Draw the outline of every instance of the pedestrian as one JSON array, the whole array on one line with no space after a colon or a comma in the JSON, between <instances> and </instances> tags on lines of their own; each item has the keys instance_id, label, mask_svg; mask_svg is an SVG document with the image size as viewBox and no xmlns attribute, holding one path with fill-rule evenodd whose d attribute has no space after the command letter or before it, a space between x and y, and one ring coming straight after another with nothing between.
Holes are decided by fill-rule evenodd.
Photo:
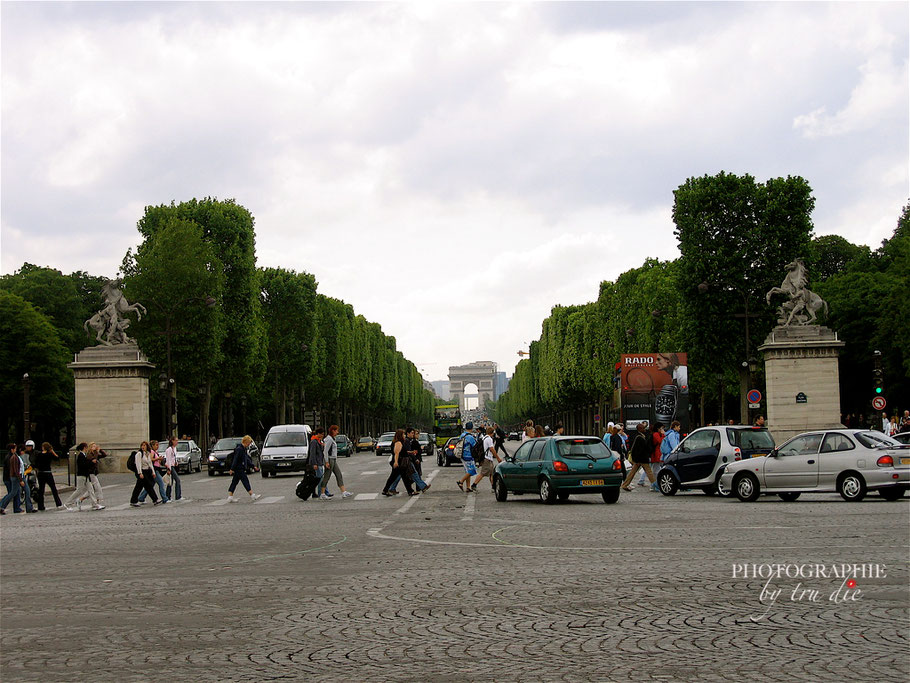
<instances>
[{"instance_id":1,"label":"pedestrian","mask_svg":"<svg viewBox=\"0 0 910 683\"><path fill-rule=\"evenodd\" d=\"M476 475L477 471L472 454L472 450L476 442L476 439L473 434L473 423L469 421L465 425L465 430L460 437L460 441L462 445L462 461L465 472L463 476L457 483L458 487L463 491L468 492L474 491L470 484L471 477Z\"/></svg>"},{"instance_id":2,"label":"pedestrian","mask_svg":"<svg viewBox=\"0 0 910 683\"><path fill-rule=\"evenodd\" d=\"M257 500L262 496L259 494L254 494L251 487L248 476L248 472L254 472L258 469L253 466L253 462L249 455L249 448L253 441L248 434L241 438L241 443L235 447L230 472L232 479L229 489L228 503L235 503L234 492L238 482L241 482L249 495L252 502ZM321 430L323 428L318 428L317 432Z\"/></svg>"},{"instance_id":3,"label":"pedestrian","mask_svg":"<svg viewBox=\"0 0 910 683\"><path fill-rule=\"evenodd\" d=\"M155 507L163 502L158 499L154 489L155 477L152 470L153 466L151 458L151 447L149 441L142 441L137 451L130 456L133 460L136 479L130 499L130 505L133 507L140 507L139 494L143 489L150 496Z\"/></svg>"},{"instance_id":4,"label":"pedestrian","mask_svg":"<svg viewBox=\"0 0 910 683\"><path fill-rule=\"evenodd\" d=\"M616 425L612 425L609 441L609 448L618 454L623 461L625 461L627 454L625 442L623 440L620 435L620 427Z\"/></svg>"},{"instance_id":5,"label":"pedestrian","mask_svg":"<svg viewBox=\"0 0 910 683\"><path fill-rule=\"evenodd\" d=\"M0 515L6 515L5 510L8 504L12 501L14 515L22 512L20 495L21 489L24 485L24 479L21 464L15 443L8 443L8 452L3 462L3 481L7 491L6 495L0 501Z\"/></svg>"},{"instance_id":6,"label":"pedestrian","mask_svg":"<svg viewBox=\"0 0 910 683\"><path fill-rule=\"evenodd\" d=\"M565 431L565 430L564 426L562 422L557 422L555 426L554 433L556 436L560 436L564 435Z\"/></svg>"},{"instance_id":7,"label":"pedestrian","mask_svg":"<svg viewBox=\"0 0 910 683\"><path fill-rule=\"evenodd\" d=\"M910 410L905 410L900 424L900 428L899 433L903 433L910 432Z\"/></svg>"},{"instance_id":8,"label":"pedestrian","mask_svg":"<svg viewBox=\"0 0 910 683\"><path fill-rule=\"evenodd\" d=\"M421 448L419 440L419 430L416 428L407 428L406 433L405 451L410 462L409 474L418 493L426 491L431 486L422 480L421 459Z\"/></svg>"},{"instance_id":9,"label":"pedestrian","mask_svg":"<svg viewBox=\"0 0 910 683\"><path fill-rule=\"evenodd\" d=\"M755 419L754 424L754 426L760 428L765 426L765 420L764 416L760 415Z\"/></svg>"},{"instance_id":10,"label":"pedestrian","mask_svg":"<svg viewBox=\"0 0 910 683\"><path fill-rule=\"evenodd\" d=\"M631 491L630 485L636 473L640 469L644 469L650 481L654 483L654 478L650 468L650 463L652 451L651 445L647 436L647 424L641 421L637 426L637 432L633 440L632 445L629 450L633 466L623 483L622 488L626 491Z\"/></svg>"},{"instance_id":11,"label":"pedestrian","mask_svg":"<svg viewBox=\"0 0 910 683\"><path fill-rule=\"evenodd\" d=\"M655 492L659 491L657 486L656 477L661 467L662 453L662 445L666 434L664 425L658 423L654 429L652 435L653 452L652 453L651 463L653 479L653 483L651 484L650 491Z\"/></svg>"},{"instance_id":12,"label":"pedestrian","mask_svg":"<svg viewBox=\"0 0 910 683\"><path fill-rule=\"evenodd\" d=\"M169 444L165 451L164 462L167 473L171 480L166 483L165 495L168 500L175 500L178 502L189 502L182 495L181 481L179 476L177 460L177 447L178 439L173 436L169 438ZM159 445L157 441L152 441L151 446L156 453ZM172 488L176 498L171 498Z\"/></svg>"},{"instance_id":13,"label":"pedestrian","mask_svg":"<svg viewBox=\"0 0 910 683\"><path fill-rule=\"evenodd\" d=\"M895 415L890 418L887 435L894 437L898 432L899 428L897 420L897 415Z\"/></svg>"},{"instance_id":14,"label":"pedestrian","mask_svg":"<svg viewBox=\"0 0 910 683\"><path fill-rule=\"evenodd\" d=\"M535 438L540 438L546 436L545 428L539 424L534 427L534 431L533 436Z\"/></svg>"},{"instance_id":15,"label":"pedestrian","mask_svg":"<svg viewBox=\"0 0 910 683\"><path fill-rule=\"evenodd\" d=\"M22 479L20 489L20 494L27 513L33 513L37 512L33 504L31 488L29 485L29 476L33 471L28 459L26 446L22 444L17 447L17 456L20 461L20 471L22 474Z\"/></svg>"},{"instance_id":16,"label":"pedestrian","mask_svg":"<svg viewBox=\"0 0 910 683\"><path fill-rule=\"evenodd\" d=\"M888 435L890 430L890 421L886 413L882 411L881 418L881 431L886 435Z\"/></svg>"},{"instance_id":17,"label":"pedestrian","mask_svg":"<svg viewBox=\"0 0 910 683\"><path fill-rule=\"evenodd\" d=\"M308 449L307 465L312 467L315 475L316 484L312 498L315 500L321 500L324 489L321 482L324 474L325 464L325 449L324 445L325 431L324 427L318 427L311 436L311 440Z\"/></svg>"},{"instance_id":18,"label":"pedestrian","mask_svg":"<svg viewBox=\"0 0 910 683\"><path fill-rule=\"evenodd\" d=\"M495 432L491 426L486 429L486 434L482 437L483 443L484 460L481 465L481 469L471 486L471 490L475 492L478 484L486 477L490 477L490 482L492 487L493 475L496 464L502 460L495 448L493 436Z\"/></svg>"},{"instance_id":19,"label":"pedestrian","mask_svg":"<svg viewBox=\"0 0 910 683\"><path fill-rule=\"evenodd\" d=\"M41 452L35 454L34 459L36 468L38 483L38 510L41 511L45 510L45 487L48 486L54 498L57 509L63 509L63 504L58 493L52 471L52 462L60 457L54 451L49 442L43 442L41 448Z\"/></svg>"},{"instance_id":20,"label":"pedestrian","mask_svg":"<svg viewBox=\"0 0 910 683\"><path fill-rule=\"evenodd\" d=\"M494 443L497 453L501 454L502 457L510 457L504 446L507 436L504 430L496 423L494 423Z\"/></svg>"},{"instance_id":21,"label":"pedestrian","mask_svg":"<svg viewBox=\"0 0 910 683\"><path fill-rule=\"evenodd\" d=\"M99 459L107 457L107 453L103 451L97 443L93 442L89 444L87 455L89 462L89 479L95 494L96 504L98 506L92 509L104 509L103 496L103 490L99 478Z\"/></svg>"},{"instance_id":22,"label":"pedestrian","mask_svg":"<svg viewBox=\"0 0 910 683\"><path fill-rule=\"evenodd\" d=\"M534 425L533 420L526 420L521 438L522 443L527 440L534 437Z\"/></svg>"},{"instance_id":23,"label":"pedestrian","mask_svg":"<svg viewBox=\"0 0 910 683\"><path fill-rule=\"evenodd\" d=\"M336 482L342 494L342 498L347 498L353 494L347 491L344 484L342 473L337 462L337 445L335 438L339 431L339 426L334 424L329 427L328 434L325 438L323 445L324 463L325 470L319 485L323 490L323 499L329 499L334 496L328 492L327 487L330 478L334 474Z\"/></svg>"},{"instance_id":24,"label":"pedestrian","mask_svg":"<svg viewBox=\"0 0 910 683\"><path fill-rule=\"evenodd\" d=\"M33 495L37 503L38 496L38 474L37 459L38 453L35 449L35 442L29 439L25 443L25 463L26 467L24 480L26 485L26 491Z\"/></svg>"},{"instance_id":25,"label":"pedestrian","mask_svg":"<svg viewBox=\"0 0 910 683\"><path fill-rule=\"evenodd\" d=\"M405 449L406 441L405 431L402 429L397 429L393 437L392 446L392 452L389 461L392 470L383 488L382 495L387 496L395 495L394 488L395 483L400 478L404 483L409 496L415 495L409 470L409 459Z\"/></svg>"},{"instance_id":26,"label":"pedestrian","mask_svg":"<svg viewBox=\"0 0 910 683\"><path fill-rule=\"evenodd\" d=\"M170 500L163 477L163 473L167 471L164 466L164 457L159 453L158 449L160 444L157 440L152 440L148 442L149 450L149 459L151 464L153 484L157 485L162 504L166 504ZM139 504L144 504L145 500L148 495L147 491L143 490L140 494L138 500Z\"/></svg>"},{"instance_id":27,"label":"pedestrian","mask_svg":"<svg viewBox=\"0 0 910 683\"><path fill-rule=\"evenodd\" d=\"M91 467L87 455L88 443L82 442L77 446L76 471L76 488L71 496L64 505L70 511L81 511L81 505L83 500L90 498L92 502L92 509L99 509L93 486L90 478L91 472Z\"/></svg>"}]
</instances>

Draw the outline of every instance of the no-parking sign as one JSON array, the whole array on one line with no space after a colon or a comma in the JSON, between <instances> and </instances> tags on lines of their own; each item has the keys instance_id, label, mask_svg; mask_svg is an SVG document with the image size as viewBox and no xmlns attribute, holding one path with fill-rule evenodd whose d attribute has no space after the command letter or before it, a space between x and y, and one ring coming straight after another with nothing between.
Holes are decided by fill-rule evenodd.
<instances>
[{"instance_id":1,"label":"no-parking sign","mask_svg":"<svg viewBox=\"0 0 910 683\"><path fill-rule=\"evenodd\" d=\"M749 403L761 403L762 395L760 391L756 389L748 391L747 398Z\"/></svg>"}]
</instances>

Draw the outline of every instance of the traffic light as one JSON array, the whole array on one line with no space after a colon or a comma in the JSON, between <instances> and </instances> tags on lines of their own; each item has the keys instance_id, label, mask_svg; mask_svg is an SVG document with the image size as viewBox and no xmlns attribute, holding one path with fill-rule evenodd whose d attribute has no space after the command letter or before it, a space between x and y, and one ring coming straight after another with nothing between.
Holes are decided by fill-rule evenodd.
<instances>
[{"instance_id":1,"label":"traffic light","mask_svg":"<svg viewBox=\"0 0 910 683\"><path fill-rule=\"evenodd\" d=\"M875 351L874 354L873 383L873 391L876 396L883 394L883 373L881 359L881 351Z\"/></svg>"}]
</instances>

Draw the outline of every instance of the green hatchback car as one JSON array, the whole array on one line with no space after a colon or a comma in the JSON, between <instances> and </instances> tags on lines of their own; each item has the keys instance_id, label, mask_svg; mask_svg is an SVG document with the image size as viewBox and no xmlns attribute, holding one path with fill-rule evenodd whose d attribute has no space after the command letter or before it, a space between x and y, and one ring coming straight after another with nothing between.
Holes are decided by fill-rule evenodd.
<instances>
[{"instance_id":1,"label":"green hatchback car","mask_svg":"<svg viewBox=\"0 0 910 683\"><path fill-rule=\"evenodd\" d=\"M601 494L605 503L612 504L618 502L623 475L622 462L599 438L584 436L555 436L531 439L523 443L515 453L498 464L495 470L493 484L496 499L501 502L506 501L509 493L525 493L536 492L544 504L552 504L558 500L564 501L572 494Z\"/></svg>"},{"instance_id":2,"label":"green hatchback car","mask_svg":"<svg viewBox=\"0 0 910 683\"><path fill-rule=\"evenodd\" d=\"M337 453L338 457L350 457L354 449L353 443L351 441L346 435L338 434L335 438L337 449Z\"/></svg>"}]
</instances>

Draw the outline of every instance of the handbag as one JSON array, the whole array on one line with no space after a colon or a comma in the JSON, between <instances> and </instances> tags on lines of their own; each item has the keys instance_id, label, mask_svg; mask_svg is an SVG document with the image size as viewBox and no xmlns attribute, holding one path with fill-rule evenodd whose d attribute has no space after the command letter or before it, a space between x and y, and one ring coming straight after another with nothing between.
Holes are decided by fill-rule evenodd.
<instances>
[{"instance_id":1,"label":"handbag","mask_svg":"<svg viewBox=\"0 0 910 683\"><path fill-rule=\"evenodd\" d=\"M171 480L171 476L170 472L165 472L162 478L165 485L166 486L170 486L172 482Z\"/></svg>"}]
</instances>

